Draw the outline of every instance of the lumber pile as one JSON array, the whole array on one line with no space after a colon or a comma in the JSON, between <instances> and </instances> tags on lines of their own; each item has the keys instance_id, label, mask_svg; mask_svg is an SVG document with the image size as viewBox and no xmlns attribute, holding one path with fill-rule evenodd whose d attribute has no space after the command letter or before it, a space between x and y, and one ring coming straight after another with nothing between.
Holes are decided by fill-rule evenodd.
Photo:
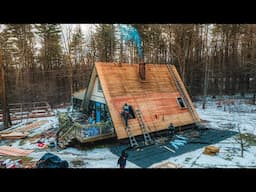
<instances>
[{"instance_id":1,"label":"lumber pile","mask_svg":"<svg viewBox=\"0 0 256 192\"><path fill-rule=\"evenodd\" d=\"M21 132L29 131L36 128L40 127L40 126L45 124L48 123L48 120L40 120L42 121L35 122L28 125L26 125L22 127L15 129Z\"/></svg>"},{"instance_id":2,"label":"lumber pile","mask_svg":"<svg viewBox=\"0 0 256 192\"><path fill-rule=\"evenodd\" d=\"M13 156L26 156L30 154L30 153L34 151L35 150L25 150L21 149L8 146L0 146L0 155Z\"/></svg>"},{"instance_id":3,"label":"lumber pile","mask_svg":"<svg viewBox=\"0 0 256 192\"><path fill-rule=\"evenodd\" d=\"M214 146L209 146L205 147L203 154L210 155L212 156L217 154L218 152L219 154L219 148Z\"/></svg>"},{"instance_id":4,"label":"lumber pile","mask_svg":"<svg viewBox=\"0 0 256 192\"><path fill-rule=\"evenodd\" d=\"M31 123L23 125L22 126L21 125L15 125L15 126L5 130L1 131L0 132L2 134L7 134L13 132L13 131L18 132L26 132L36 128L40 127L40 126L45 124L48 123L48 120L40 120L42 121L38 121ZM20 128L17 126L21 126Z\"/></svg>"},{"instance_id":5,"label":"lumber pile","mask_svg":"<svg viewBox=\"0 0 256 192\"><path fill-rule=\"evenodd\" d=\"M0 139L4 139L13 140L21 139L27 137L28 133L14 132L10 132L12 133L4 134L0 134Z\"/></svg>"},{"instance_id":6,"label":"lumber pile","mask_svg":"<svg viewBox=\"0 0 256 192\"><path fill-rule=\"evenodd\" d=\"M170 162L166 162L164 163L163 163L153 167L154 168L180 168L183 166Z\"/></svg>"},{"instance_id":7,"label":"lumber pile","mask_svg":"<svg viewBox=\"0 0 256 192\"><path fill-rule=\"evenodd\" d=\"M22 167L25 168L36 168L36 163L38 162L34 161L32 161L27 163Z\"/></svg>"}]
</instances>

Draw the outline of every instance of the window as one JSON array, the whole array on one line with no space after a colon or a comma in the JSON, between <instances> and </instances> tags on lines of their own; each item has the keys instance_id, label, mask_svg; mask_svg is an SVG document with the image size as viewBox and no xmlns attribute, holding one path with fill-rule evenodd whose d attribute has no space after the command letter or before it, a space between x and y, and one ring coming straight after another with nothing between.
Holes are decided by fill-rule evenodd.
<instances>
[{"instance_id":1,"label":"window","mask_svg":"<svg viewBox=\"0 0 256 192\"><path fill-rule=\"evenodd\" d=\"M98 82L98 86L97 87L99 92L102 92L102 89L99 79L97 80Z\"/></svg>"},{"instance_id":2,"label":"window","mask_svg":"<svg viewBox=\"0 0 256 192\"><path fill-rule=\"evenodd\" d=\"M186 108L186 107L182 98L180 96L179 98L178 96L177 101L180 107L180 108L184 109L182 108Z\"/></svg>"}]
</instances>

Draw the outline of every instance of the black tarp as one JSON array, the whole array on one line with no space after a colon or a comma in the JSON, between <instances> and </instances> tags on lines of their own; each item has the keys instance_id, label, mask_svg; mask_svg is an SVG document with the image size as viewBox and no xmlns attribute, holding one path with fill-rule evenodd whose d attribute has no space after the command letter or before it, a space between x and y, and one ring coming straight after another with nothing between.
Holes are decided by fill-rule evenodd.
<instances>
[{"instance_id":1,"label":"black tarp","mask_svg":"<svg viewBox=\"0 0 256 192\"><path fill-rule=\"evenodd\" d=\"M37 163L36 168L68 168L69 166L68 162L65 160L60 159L58 156L51 153L46 153L46 155L45 153Z\"/></svg>"},{"instance_id":2,"label":"black tarp","mask_svg":"<svg viewBox=\"0 0 256 192\"><path fill-rule=\"evenodd\" d=\"M167 150L163 147L164 145L174 150L175 150L170 144L170 140L163 144L156 144L147 146L143 146L138 149L129 149L129 145L123 145L111 147L110 150L113 153L119 156L124 149L129 155L127 160L139 166L139 167L146 168L150 166L155 163L160 162L169 158L177 156L191 151L196 150L205 146L220 142L221 141L238 134L238 132L228 130L206 129L198 129L196 130L186 130L182 136L188 137L188 142L186 145L182 146L174 153ZM191 136L191 132L197 132L199 136L195 137Z\"/></svg>"}]
</instances>

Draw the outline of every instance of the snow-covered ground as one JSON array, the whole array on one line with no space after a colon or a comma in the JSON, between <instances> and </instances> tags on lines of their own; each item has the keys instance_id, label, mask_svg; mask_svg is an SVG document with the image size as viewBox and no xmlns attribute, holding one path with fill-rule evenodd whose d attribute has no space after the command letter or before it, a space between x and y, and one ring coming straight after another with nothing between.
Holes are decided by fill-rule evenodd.
<instances>
[{"instance_id":1,"label":"snow-covered ground","mask_svg":"<svg viewBox=\"0 0 256 192\"><path fill-rule=\"evenodd\" d=\"M238 168L245 167L247 168L256 167L256 146L246 143L243 157L241 157L241 146L236 136L232 136L213 145L220 148L220 152L216 156L211 156L203 154L204 147L193 151L182 154L154 164L149 168L154 168L154 167L167 162L171 162L179 165L184 168L212 168L216 167L223 168ZM249 133L256 136L255 124L256 126L256 105L247 104L247 100L235 99L233 104L218 107L216 99L208 98L207 102L206 109L202 109L202 102L200 101L194 103L197 111L204 125L210 128L238 131L239 127L242 133ZM30 140L2 141L1 140L0 145L7 145L24 149L33 149L34 151L27 156L31 157L35 161L39 160L47 151L57 155L62 159L68 161L71 168L117 168L117 161L119 157L111 152L109 148L98 148L82 150L71 147L61 150L38 147L37 142L38 139ZM45 133L51 130L56 130L58 127L58 122L57 117L38 118L33 120L38 121L43 120L47 120L48 122L40 127L30 132L30 136L35 136L41 133ZM127 168L140 168L135 163L130 162L128 157ZM49 140L45 140L45 144L49 144ZM57 111L66 111L62 109Z\"/></svg>"},{"instance_id":2,"label":"snow-covered ground","mask_svg":"<svg viewBox=\"0 0 256 192\"><path fill-rule=\"evenodd\" d=\"M168 160L154 164L150 167L154 167L165 162L169 161L180 165L185 168L216 168L214 167L223 168L256 168L256 146L246 145L243 157L241 157L241 146L237 139L237 135L229 138L215 144L213 145L220 148L220 152L215 156L211 156L203 154L203 148L174 157L168 159ZM202 109L202 101L195 102L196 109L200 117L208 128L223 129L229 130L238 131L238 126L240 127L241 133L248 133L256 135L256 131L255 127L256 123L256 105L252 105L246 104L249 100L244 100L238 99L234 101L234 106L233 104L217 107L217 99L208 99L206 109Z\"/></svg>"}]
</instances>

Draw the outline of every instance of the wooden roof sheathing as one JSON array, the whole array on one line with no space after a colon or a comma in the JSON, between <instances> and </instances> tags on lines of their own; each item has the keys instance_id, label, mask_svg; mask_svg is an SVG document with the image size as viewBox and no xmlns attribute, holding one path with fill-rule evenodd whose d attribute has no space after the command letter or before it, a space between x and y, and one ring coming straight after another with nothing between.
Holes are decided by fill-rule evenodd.
<instances>
[{"instance_id":1,"label":"wooden roof sheathing","mask_svg":"<svg viewBox=\"0 0 256 192\"><path fill-rule=\"evenodd\" d=\"M122 120L120 114L124 103L132 105L134 110L140 109L144 119L144 123L147 125L149 132L153 132L167 129L167 128L171 122L176 126L180 126L194 123L193 118L187 108L181 109L178 104L176 98L180 96L180 94L171 75L168 70L167 66L162 64L146 64L146 81L141 81L139 75L139 64L120 64L99 62L95 64L97 72L109 110L111 115L118 139L126 138L128 137ZM129 124L131 128L131 131L134 136L143 134L142 132L137 119L129 119ZM191 102L186 91L187 99ZM171 66L175 69L174 72L178 74L176 70L174 66ZM184 88L185 88L182 82L180 82ZM198 114L197 116L199 121Z\"/></svg>"}]
</instances>

